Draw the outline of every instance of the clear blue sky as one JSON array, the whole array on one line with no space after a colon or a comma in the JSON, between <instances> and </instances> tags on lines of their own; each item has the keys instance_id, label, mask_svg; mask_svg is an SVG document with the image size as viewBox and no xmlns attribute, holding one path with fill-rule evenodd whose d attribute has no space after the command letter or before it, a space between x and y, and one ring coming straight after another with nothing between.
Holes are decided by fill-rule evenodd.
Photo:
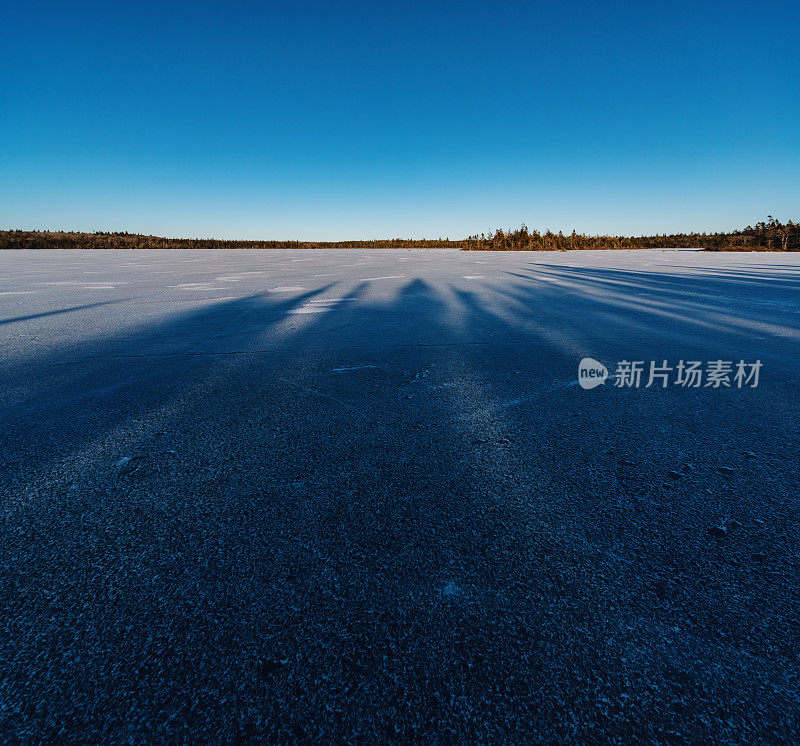
<instances>
[{"instance_id":1,"label":"clear blue sky","mask_svg":"<svg viewBox=\"0 0 800 746\"><path fill-rule=\"evenodd\" d=\"M6 3L0 26L0 228L123 230L173 236L322 239L397 236L459 237L500 226L622 233L726 229L773 215L800 220L800 2L723 2L400 2L332 0L325 2L30 2Z\"/></svg>"}]
</instances>

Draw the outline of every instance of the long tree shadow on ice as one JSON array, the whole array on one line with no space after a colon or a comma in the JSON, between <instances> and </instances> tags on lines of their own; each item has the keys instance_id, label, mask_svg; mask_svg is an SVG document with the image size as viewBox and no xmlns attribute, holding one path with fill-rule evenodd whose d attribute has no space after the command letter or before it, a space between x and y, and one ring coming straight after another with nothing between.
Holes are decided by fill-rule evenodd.
<instances>
[{"instance_id":1,"label":"long tree shadow on ice","mask_svg":"<svg viewBox=\"0 0 800 746\"><path fill-rule=\"evenodd\" d=\"M610 313L619 319L614 339L602 342L610 355L644 338L639 321L626 322L625 302L597 304L581 289L526 281L480 291L417 279L399 287L395 296L372 296L368 282L351 289L330 286L284 301L260 296L204 308L125 336L67 348L49 358L21 361L5 371L27 391L5 416L14 431L5 461L7 511L2 565L12 634L3 643L4 677L5 727L53 738L66 721L71 738L180 740L183 726L227 740L458 740L525 741L535 732L544 740L629 739L667 725L688 739L701 737L703 718L719 718L719 701L728 701L723 728L739 729L751 713L735 696L745 678L773 681L768 709L773 723L787 730L798 692L779 675L775 653L756 647L744 630L778 624L792 609L785 587L775 577L742 573L738 554L717 552L697 529L723 508L742 517L752 504L701 459L713 445L713 418L745 406L731 393L700 392L678 401L679 392L583 392L573 384L577 360L599 344L580 324L569 333L554 307ZM699 494L695 477L669 477L678 460L693 461L713 495ZM760 505L778 506L796 486L795 474L779 490L755 488ZM691 701L690 710L663 710L663 699ZM765 428L759 438L772 445L778 435ZM60 689L45 689L55 670Z\"/></svg>"}]
</instances>

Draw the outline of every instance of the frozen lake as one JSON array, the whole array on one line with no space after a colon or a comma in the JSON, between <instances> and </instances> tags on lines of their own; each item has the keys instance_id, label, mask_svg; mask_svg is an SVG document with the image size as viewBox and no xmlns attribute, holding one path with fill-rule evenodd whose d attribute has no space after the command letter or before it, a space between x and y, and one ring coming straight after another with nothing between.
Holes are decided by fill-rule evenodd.
<instances>
[{"instance_id":1,"label":"frozen lake","mask_svg":"<svg viewBox=\"0 0 800 746\"><path fill-rule=\"evenodd\" d=\"M12 740L55 739L64 723L70 740L181 740L183 727L235 740L365 739L494 741L620 739L747 741L791 739L800 700L797 649L800 409L800 254L669 252L466 253L445 250L0 252L0 495L3 501L0 589L4 595L0 715ZM577 386L578 362L589 356L614 372L621 361L643 361L641 386ZM731 362L729 385L688 387L674 383L679 361ZM758 386L734 379L738 362L761 363ZM672 368L667 386L646 386L650 361Z\"/></svg>"}]
</instances>

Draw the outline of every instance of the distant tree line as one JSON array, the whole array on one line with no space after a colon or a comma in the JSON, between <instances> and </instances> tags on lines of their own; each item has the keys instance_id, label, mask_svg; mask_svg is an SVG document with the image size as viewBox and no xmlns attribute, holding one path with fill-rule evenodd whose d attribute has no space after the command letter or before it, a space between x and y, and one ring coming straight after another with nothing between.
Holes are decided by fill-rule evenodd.
<instances>
[{"instance_id":1,"label":"distant tree line","mask_svg":"<svg viewBox=\"0 0 800 746\"><path fill-rule=\"evenodd\" d=\"M253 241L202 239L176 239L119 232L100 232L90 233L10 230L0 232L0 249L274 249L359 248L373 249L388 248L458 248L466 250L526 250L543 251L660 248L698 248L713 251L800 251L800 225L791 221L783 223L769 215L767 220L730 233L685 233L648 236L591 236L585 234L530 230L524 225L518 230L497 230L492 233L471 236L463 240L439 239L402 239L358 240L331 242L285 241Z\"/></svg>"},{"instance_id":2,"label":"distant tree line","mask_svg":"<svg viewBox=\"0 0 800 746\"><path fill-rule=\"evenodd\" d=\"M375 240L356 240L332 242L315 242L268 240L261 241L205 239L177 239L120 232L99 232L90 233L10 230L0 232L0 249L299 249L330 248L364 248L368 249L391 248L461 248L464 242L447 239L419 240L398 238Z\"/></svg>"},{"instance_id":3,"label":"distant tree line","mask_svg":"<svg viewBox=\"0 0 800 746\"><path fill-rule=\"evenodd\" d=\"M768 220L743 229L727 233L686 233L628 237L622 236L592 236L573 232L569 234L529 230L524 224L520 229L509 231L497 230L493 233L469 236L462 247L468 250L536 250L543 251L660 248L696 248L714 251L800 251L800 224L789 221L785 224L768 215Z\"/></svg>"}]
</instances>

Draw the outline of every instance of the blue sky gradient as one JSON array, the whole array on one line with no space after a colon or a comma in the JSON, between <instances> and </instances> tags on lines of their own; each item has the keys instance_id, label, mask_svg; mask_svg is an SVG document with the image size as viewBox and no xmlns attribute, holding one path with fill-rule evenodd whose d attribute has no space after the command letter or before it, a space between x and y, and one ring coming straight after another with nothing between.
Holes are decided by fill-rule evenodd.
<instances>
[{"instance_id":1,"label":"blue sky gradient","mask_svg":"<svg viewBox=\"0 0 800 746\"><path fill-rule=\"evenodd\" d=\"M0 37L0 228L118 230L173 236L316 239L463 236L501 226L629 234L738 228L768 215L800 220L800 5L796 2L395 2L232 2L150 3L28 2L6 6Z\"/></svg>"}]
</instances>

